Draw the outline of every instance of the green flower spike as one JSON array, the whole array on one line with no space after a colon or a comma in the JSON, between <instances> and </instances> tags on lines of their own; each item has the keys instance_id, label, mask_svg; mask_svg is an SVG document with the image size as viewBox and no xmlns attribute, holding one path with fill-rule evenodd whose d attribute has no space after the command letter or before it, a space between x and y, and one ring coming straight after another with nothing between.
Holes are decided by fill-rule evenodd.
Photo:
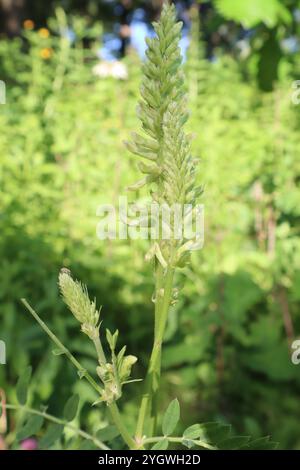
<instances>
[{"instance_id":1,"label":"green flower spike","mask_svg":"<svg viewBox=\"0 0 300 470\"><path fill-rule=\"evenodd\" d=\"M63 268L59 275L59 287L64 301L75 317L81 324L81 330L93 340L99 335L99 321L101 309L97 310L96 307L96 301L91 301L88 294L87 287L78 281L74 281L69 270Z\"/></svg>"},{"instance_id":2,"label":"green flower spike","mask_svg":"<svg viewBox=\"0 0 300 470\"><path fill-rule=\"evenodd\" d=\"M143 81L141 87L141 100L138 107L138 116L141 122L144 135L132 132L132 140L124 143L132 153L139 156L144 160L139 163L139 168L145 176L139 181L127 189L136 190L146 185L150 186L150 191L153 201L158 203L161 207L166 206L172 209L177 203L182 207L187 204L194 206L203 189L195 186L195 173L196 161L191 155L191 136L185 133L184 126L188 119L186 92L184 85L184 76L181 65L182 59L179 44L181 35L182 23L176 23L176 10L174 5L169 6L167 1L164 5L159 23L154 23L156 37L147 39L147 60L143 67ZM148 259L154 254L165 270L167 265L180 266L185 265L188 260L187 252L189 248L184 238L179 239L175 235L174 222L171 217L169 226L164 228L170 235L166 241L160 237L159 244L151 248Z\"/></svg>"}]
</instances>

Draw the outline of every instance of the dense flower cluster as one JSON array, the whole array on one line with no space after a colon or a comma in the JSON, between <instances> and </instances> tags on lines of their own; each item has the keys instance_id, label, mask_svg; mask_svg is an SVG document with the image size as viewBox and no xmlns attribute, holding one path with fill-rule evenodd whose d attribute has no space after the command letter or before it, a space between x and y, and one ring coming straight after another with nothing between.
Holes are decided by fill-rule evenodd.
<instances>
[{"instance_id":1,"label":"dense flower cluster","mask_svg":"<svg viewBox=\"0 0 300 470\"><path fill-rule=\"evenodd\" d=\"M138 114L144 133L148 136L132 133L132 141L124 143L130 151L144 159L139 165L140 169L146 176L128 189L136 190L150 183L152 199L161 206L172 208L175 204L183 206L188 204L194 207L201 190L195 186L195 160L191 155L191 136L185 133L184 126L189 116L186 105L186 94L184 86L184 75L181 69L182 58L179 45L182 23L176 23L176 7L165 4L162 11L160 22L153 24L157 37L147 39L147 59L143 68L144 77L141 88L142 99L138 107ZM162 264L182 264L191 245L192 241L187 245L184 237L178 241L174 233L174 224L171 217L169 228L172 235L170 243L162 240L154 245L150 253L156 255Z\"/></svg>"}]
</instances>

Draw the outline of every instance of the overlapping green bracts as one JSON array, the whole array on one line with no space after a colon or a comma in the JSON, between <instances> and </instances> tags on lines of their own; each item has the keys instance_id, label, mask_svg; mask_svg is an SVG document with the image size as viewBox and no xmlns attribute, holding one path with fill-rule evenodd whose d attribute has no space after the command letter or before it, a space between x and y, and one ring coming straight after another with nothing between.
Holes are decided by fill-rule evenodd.
<instances>
[{"instance_id":1,"label":"overlapping green bracts","mask_svg":"<svg viewBox=\"0 0 300 470\"><path fill-rule=\"evenodd\" d=\"M142 99L138 107L138 114L145 136L133 132L131 142L126 142L127 148L133 153L145 159L139 164L140 169L146 176L128 189L136 190L149 183L153 200L161 205L166 204L170 207L176 204L194 204L200 191L195 185L195 165L196 161L192 158L190 145L191 137L184 132L184 126L189 116L186 103L186 94L184 84L184 76L181 65L182 59L179 44L181 33L182 23L176 23L176 8L165 3L159 23L154 23L156 37L147 39L147 60L143 67L143 80L141 88ZM160 248L164 251L163 255L168 258L168 254L164 248L167 244L160 243ZM177 246L183 245L186 240L181 239ZM171 233L173 228L171 223ZM171 235L171 239L175 237Z\"/></svg>"},{"instance_id":2,"label":"overlapping green bracts","mask_svg":"<svg viewBox=\"0 0 300 470\"><path fill-rule=\"evenodd\" d=\"M96 301L91 301L88 294L87 287L78 281L74 281L69 270L63 268L59 275L59 287L64 301L75 317L81 324L81 330L92 339L98 337L99 333L99 324L100 310L102 309L97 310L96 305Z\"/></svg>"}]
</instances>

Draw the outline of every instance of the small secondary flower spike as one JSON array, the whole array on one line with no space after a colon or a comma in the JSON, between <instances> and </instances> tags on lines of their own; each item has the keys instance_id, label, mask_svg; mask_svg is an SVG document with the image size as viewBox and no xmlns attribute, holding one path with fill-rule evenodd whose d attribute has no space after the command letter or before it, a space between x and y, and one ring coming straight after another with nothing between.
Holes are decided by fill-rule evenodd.
<instances>
[{"instance_id":1,"label":"small secondary flower spike","mask_svg":"<svg viewBox=\"0 0 300 470\"><path fill-rule=\"evenodd\" d=\"M71 311L76 319L80 322L82 331L92 339L98 336L100 311L96 310L96 301L91 301L88 294L87 287L78 281L74 281L69 270L63 268L59 275L59 286L64 301Z\"/></svg>"}]
</instances>

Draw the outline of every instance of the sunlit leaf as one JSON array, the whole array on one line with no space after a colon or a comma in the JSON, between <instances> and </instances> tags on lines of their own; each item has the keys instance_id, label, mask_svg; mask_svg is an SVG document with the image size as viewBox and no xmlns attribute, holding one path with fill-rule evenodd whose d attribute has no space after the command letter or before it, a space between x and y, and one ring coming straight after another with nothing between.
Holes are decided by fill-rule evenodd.
<instances>
[{"instance_id":1,"label":"sunlit leaf","mask_svg":"<svg viewBox=\"0 0 300 470\"><path fill-rule=\"evenodd\" d=\"M201 437L202 437L204 432L202 427L201 424L194 424L186 429L183 434L183 437L186 439L197 439Z\"/></svg>"},{"instance_id":2,"label":"sunlit leaf","mask_svg":"<svg viewBox=\"0 0 300 470\"><path fill-rule=\"evenodd\" d=\"M283 4L278 0L245 0L241 1L235 0L214 0L217 9L224 17L241 23L248 28L253 27L263 21L268 27L274 27L279 21L283 21L287 23L291 22L291 14Z\"/></svg>"}]
</instances>

